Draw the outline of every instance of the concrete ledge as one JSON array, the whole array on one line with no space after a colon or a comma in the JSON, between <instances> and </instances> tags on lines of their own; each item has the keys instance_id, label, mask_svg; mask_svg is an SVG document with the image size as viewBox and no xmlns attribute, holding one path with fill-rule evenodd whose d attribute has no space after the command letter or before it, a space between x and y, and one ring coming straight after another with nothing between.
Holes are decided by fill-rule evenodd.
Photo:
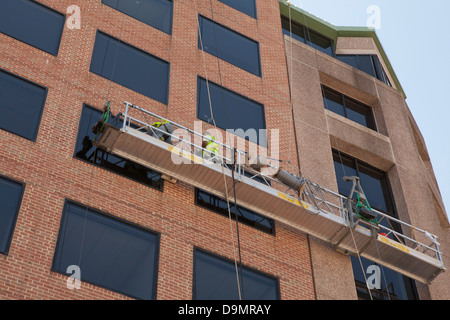
<instances>
[{"instance_id":1,"label":"concrete ledge","mask_svg":"<svg viewBox=\"0 0 450 320\"><path fill-rule=\"evenodd\" d=\"M332 147L344 153L348 154L384 171L388 171L394 165L395 161L389 137L361 125L325 109L329 128L330 142Z\"/></svg>"}]
</instances>

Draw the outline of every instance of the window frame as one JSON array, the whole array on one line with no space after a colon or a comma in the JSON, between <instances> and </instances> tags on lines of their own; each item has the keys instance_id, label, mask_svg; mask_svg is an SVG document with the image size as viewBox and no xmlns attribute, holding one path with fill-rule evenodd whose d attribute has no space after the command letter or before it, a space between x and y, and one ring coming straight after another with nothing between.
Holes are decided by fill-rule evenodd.
<instances>
[{"instance_id":1,"label":"window frame","mask_svg":"<svg viewBox=\"0 0 450 320\"><path fill-rule=\"evenodd\" d=\"M124 178L135 182L149 188L163 192L164 190L164 179L162 179L162 173L157 172L161 175L159 180L160 184L159 188L135 179L121 173L112 170L103 166L97 164L92 161L88 161L87 159L83 159L77 156L77 150L76 150L78 138L79 131L80 131L82 116L84 108L88 108L101 113L103 112L101 110L87 103L83 103L80 115L80 119L78 123L77 135L76 136L73 154L73 159L89 164L106 171L117 175ZM95 150L93 156L95 160L97 150ZM98 149L97 147L93 146L92 148ZM103 152L109 154L109 153L103 150ZM156 172L155 170L148 168L149 169ZM112 155L116 157L120 156Z\"/></svg>"},{"instance_id":2,"label":"window frame","mask_svg":"<svg viewBox=\"0 0 450 320\"><path fill-rule=\"evenodd\" d=\"M238 210L241 208L249 211L249 213L259 217L268 221L273 227L269 229L264 227L260 227L257 225L257 221L252 221L246 218L241 215L238 215L238 222L260 231L275 237L276 235L276 224L274 220L238 204L237 206ZM194 204L199 207L214 213L218 214L223 217L228 217L228 211L226 214L217 209L213 208L207 206L199 203L199 193L201 192L215 198L214 200L217 200L226 202L226 200L221 198L206 191L202 190L196 187L194 193L195 194L194 199ZM236 208L234 201L230 201L230 205L231 217L232 219L236 220L236 213L232 209L233 207Z\"/></svg>"},{"instance_id":3,"label":"window frame","mask_svg":"<svg viewBox=\"0 0 450 320\"><path fill-rule=\"evenodd\" d=\"M0 179L2 179L18 185L21 186L21 190L19 194L19 202L18 200L16 211L13 218L13 222L10 229L11 229L9 237L5 247L7 249L4 251L0 251L0 255L8 256L12 243L12 239L13 239L17 222L21 208L26 187L26 183L12 178L4 175L0 174Z\"/></svg>"},{"instance_id":4,"label":"window frame","mask_svg":"<svg viewBox=\"0 0 450 320\"><path fill-rule=\"evenodd\" d=\"M261 108L262 114L262 118L264 130L266 130L267 135L267 123L266 116L265 105L257 101L228 88L216 83L201 76L197 76L197 93L196 114L196 118L206 123L209 123L202 118L199 113L200 111L200 95L201 81L207 82L207 85L211 85L219 87L219 88L235 95L249 101L250 102L259 105ZM267 148L268 142L268 138L266 134L265 141L265 145L260 143L261 140L259 134L259 128L257 133L258 137L258 142L250 141L249 137L245 136L245 140L254 143L263 147ZM233 128L223 128L219 125L216 126L221 129L226 131L228 129L235 129ZM229 125L229 119L225 119L226 123ZM240 138L244 138L244 137L237 136ZM213 113L214 111L214 105L213 107ZM239 128L242 129L244 128Z\"/></svg>"},{"instance_id":5,"label":"window frame","mask_svg":"<svg viewBox=\"0 0 450 320\"><path fill-rule=\"evenodd\" d=\"M170 86L171 64L170 62L144 50L109 34L97 28L95 35L94 43L91 55L91 59L89 67L89 71L90 73L112 82L123 87L152 100L165 105L168 106L169 102L170 90ZM135 89L108 78L103 75L97 73L92 71L93 59L96 48L97 36L101 34L109 38L118 42L118 46L123 45L127 46L142 53L167 64L167 88L164 99L164 102L158 100L145 94L135 90ZM117 62L115 59L114 64L114 69Z\"/></svg>"},{"instance_id":6,"label":"window frame","mask_svg":"<svg viewBox=\"0 0 450 320\"><path fill-rule=\"evenodd\" d=\"M392 87L391 81L390 81L388 76L380 60L376 54L372 54L336 54L336 59L367 74L372 77L382 82L390 87ZM361 56L369 57L373 68L374 75L370 74L363 70L361 66L360 59ZM344 61L340 59L342 57L355 57L356 61L357 67L351 65Z\"/></svg>"},{"instance_id":7,"label":"window frame","mask_svg":"<svg viewBox=\"0 0 450 320\"><path fill-rule=\"evenodd\" d=\"M42 85L38 83L18 75L11 72L0 67L0 73L3 72L7 74L12 77L16 78L20 80L28 83L44 90L43 103L40 108L42 108L41 109L38 116L38 120L36 124L36 130L32 138L31 139L21 134L16 133L10 130L6 129L0 127L0 131L3 130L10 133L30 141L34 143L36 143L40 128L41 127L42 119L45 107L47 103L48 94L49 90L48 87Z\"/></svg>"},{"instance_id":8,"label":"window frame","mask_svg":"<svg viewBox=\"0 0 450 320\"><path fill-rule=\"evenodd\" d=\"M384 186L383 190L383 194L385 198L387 210L385 211L374 207L376 210L391 216L399 220L394 197L387 172L385 172L382 170L374 167L367 163L333 148L332 151L333 161L336 161L340 163L345 162L350 163L354 166L357 176L360 177L361 167L365 171L370 171L375 174L371 176L378 175L382 177L377 180L384 180L383 184ZM342 195L345 196L349 195Z\"/></svg>"},{"instance_id":9,"label":"window frame","mask_svg":"<svg viewBox=\"0 0 450 320\"><path fill-rule=\"evenodd\" d=\"M390 87L393 87L388 75L379 58L377 55L372 55L372 59L374 66L375 72L377 76L376 78L384 83Z\"/></svg>"},{"instance_id":10,"label":"window frame","mask_svg":"<svg viewBox=\"0 0 450 320\"><path fill-rule=\"evenodd\" d=\"M196 270L197 266L196 265L196 253L199 252L203 254L208 255L213 258L228 263L233 264L236 262L228 258L202 248L198 247L199 246L194 246L193 255L193 265L192 288L192 300L197 300L197 291ZM259 275L275 280L277 289L276 292L277 300L281 300L280 278L271 274L264 272L246 265L237 261L237 265L239 269L244 269L248 271L253 272Z\"/></svg>"},{"instance_id":11,"label":"window frame","mask_svg":"<svg viewBox=\"0 0 450 320\"><path fill-rule=\"evenodd\" d=\"M63 17L63 22L57 46L57 49L55 53L50 52L38 47L38 46L31 44L20 39L14 36L12 36L1 31L0 32L1 33L5 35L23 43L39 50L47 53L55 57L57 57L59 54L60 49L62 41L62 38L66 24L67 20L67 14L62 12L60 12L53 8L36 0L27 0L34 3L42 7L60 15Z\"/></svg>"},{"instance_id":12,"label":"window frame","mask_svg":"<svg viewBox=\"0 0 450 320\"><path fill-rule=\"evenodd\" d=\"M360 166L366 171L372 171L376 175L380 175L384 176L380 180L382 188L382 192L386 203L387 211L381 210L373 206L373 208L394 218L399 219L396 204L389 177L387 173L380 169L378 169L356 158L332 148L333 162L342 163L352 164L358 177L361 171ZM388 269L397 276L402 279L404 284L407 295L412 295L416 300L418 297L417 289L415 281L391 269ZM367 288L364 288L365 284L356 278L356 273L353 269L356 290L359 298L364 298L368 293ZM386 288L373 290L375 296L380 296L384 297L388 294L385 293ZM403 232L400 225L392 221L391 226L395 231L403 234ZM363 258L363 263L368 262L378 265L377 263L371 260ZM354 260L352 262L359 267L359 263ZM337 175L335 170L335 177L337 182ZM340 194L348 198L348 193L347 195Z\"/></svg>"},{"instance_id":13,"label":"window frame","mask_svg":"<svg viewBox=\"0 0 450 320\"><path fill-rule=\"evenodd\" d=\"M60 271L55 268L54 262L57 255L57 248L62 236L63 221L67 206L71 204L90 211L99 215L131 227L136 228L154 235L156 237L155 244L155 254L152 295L152 300L156 300L157 295L159 264L160 255L161 237L161 233L150 229L125 219L97 209L73 200L65 198L64 204L60 219L58 234L54 248L54 253L52 259L52 263L50 271L69 277L71 275ZM81 277L81 281L109 291L123 295L134 299L141 300L141 299L114 289L99 284L84 280Z\"/></svg>"},{"instance_id":14,"label":"window frame","mask_svg":"<svg viewBox=\"0 0 450 320\"><path fill-rule=\"evenodd\" d=\"M259 41L257 41L243 34L205 16L198 13L198 20L197 18L199 32L197 32L198 44L198 50L202 51L211 55L242 70L257 77L262 78L263 76L261 56L261 50ZM203 33L200 27L202 18L203 19L207 20L213 24L228 30L235 34L256 44L257 49L258 67L258 74L256 74L243 68L243 67L237 65L215 54L213 54L208 51L204 50L204 46L205 46ZM215 37L215 49L217 52L217 37ZM214 29L214 33L216 32Z\"/></svg>"},{"instance_id":15,"label":"window frame","mask_svg":"<svg viewBox=\"0 0 450 320\"><path fill-rule=\"evenodd\" d=\"M375 178L374 175L379 175L382 177L379 179L382 186L382 191L386 206L386 210L381 209L376 207L372 205L374 209L381 212L394 218L399 219L395 198L393 192L389 178L387 173L380 169L374 167L356 158L344 153L337 150L333 148L332 150L333 162L337 161L340 165L343 162L351 163L354 168L358 177L360 177L361 167L364 169L361 171L369 171L375 173L372 175L363 172L364 174L372 176L372 178ZM403 234L403 230L402 230L400 225L394 221L391 221L391 227L397 232ZM349 195L342 195L347 197Z\"/></svg>"},{"instance_id":16,"label":"window frame","mask_svg":"<svg viewBox=\"0 0 450 320\"><path fill-rule=\"evenodd\" d=\"M167 32L157 27L139 19L133 16L128 13L115 8L104 2L106 0L101 0L101 3L104 5L109 7L130 17L147 25L164 33L170 35L172 35L173 27L173 21L174 5L174 1L172 0L165 0L172 3L171 12L170 23L169 32ZM117 0L119 1L121 0Z\"/></svg>"},{"instance_id":17,"label":"window frame","mask_svg":"<svg viewBox=\"0 0 450 320\"><path fill-rule=\"evenodd\" d=\"M326 96L327 91L332 94L340 96L345 115L344 117L349 120L364 127L372 130L378 132L378 130L375 116L374 111L372 107L350 97L335 90L321 84L323 100L328 99ZM366 126L348 117L348 109L350 109L365 117L367 125ZM327 108L327 105L325 101L323 101L325 109L336 114L341 115ZM346 104L350 103L354 105L362 111L355 110L355 108L350 107Z\"/></svg>"},{"instance_id":18,"label":"window frame","mask_svg":"<svg viewBox=\"0 0 450 320\"><path fill-rule=\"evenodd\" d=\"M305 44L314 49L327 55L332 57L336 57L335 41L332 39L320 33L315 31L308 27L297 22L292 19L290 21L292 25L301 28L304 36L302 36L298 35L293 32L292 31L293 36L294 34L303 39L303 41L300 41L299 39L292 37L294 39ZM311 36L313 34L329 41L330 41L331 47L331 55L319 49L317 49L309 44L308 45L308 41L312 43ZM282 35L287 34L286 35L290 36L290 30L288 29L283 28L283 20L289 24L289 18L283 15L281 15L282 25Z\"/></svg>"},{"instance_id":19,"label":"window frame","mask_svg":"<svg viewBox=\"0 0 450 320\"><path fill-rule=\"evenodd\" d=\"M251 15L233 6L226 2L225 1L227 0L217 0L222 3L223 3L228 6L238 11L243 13L248 16L256 20L258 19L257 1L258 0L250 0L253 2L254 6L254 10L253 14L255 15Z\"/></svg>"}]
</instances>

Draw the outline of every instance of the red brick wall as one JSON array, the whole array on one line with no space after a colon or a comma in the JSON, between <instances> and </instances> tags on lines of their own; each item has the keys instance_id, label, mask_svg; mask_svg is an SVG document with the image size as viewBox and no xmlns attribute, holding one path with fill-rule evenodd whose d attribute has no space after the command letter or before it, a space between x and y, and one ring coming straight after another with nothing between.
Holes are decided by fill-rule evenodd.
<instances>
[{"instance_id":1,"label":"red brick wall","mask_svg":"<svg viewBox=\"0 0 450 320\"><path fill-rule=\"evenodd\" d=\"M0 129L0 174L24 182L26 188L8 256L0 255L0 299L123 299L128 297L86 283L78 290L70 291L66 286L66 276L50 271L65 199L71 199L161 233L157 290L157 299L192 299L193 249L196 246L225 257L234 259L229 219L194 205L194 188L181 183L165 183L163 193L113 173L78 160L73 157L75 143L83 102L101 108L106 100L111 100L113 113L123 111L123 101L126 100L191 128L196 119L197 75L204 76L265 105L267 129L281 128L281 158L297 163L295 149L291 149L291 159L287 159L290 116L289 92L278 0L258 0L258 20L253 19L216 0L212 0L213 14L210 5L210 0L196 0L197 9L201 14L217 21L259 42L262 62L262 79L205 53L206 73L201 52L197 48L197 19L194 0L174 0L173 32L170 36L94 0L40 0L45 4L64 13L70 5L77 4L81 9L81 30L64 29L58 56L53 56L0 33L0 67L48 88L48 95L36 142L32 142ZM277 223L275 237L244 225L239 227L243 264L278 277L282 299L314 299L314 292L307 237L300 233ZM170 81L169 102L167 106L89 72L90 62L97 28L107 33L170 62ZM232 227L236 241L236 231L234 221Z\"/></svg>"}]
</instances>

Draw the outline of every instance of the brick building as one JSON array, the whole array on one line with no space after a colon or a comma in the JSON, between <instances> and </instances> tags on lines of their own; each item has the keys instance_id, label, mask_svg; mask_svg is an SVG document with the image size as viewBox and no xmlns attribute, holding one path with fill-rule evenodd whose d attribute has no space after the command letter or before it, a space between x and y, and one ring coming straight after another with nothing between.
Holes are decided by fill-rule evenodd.
<instances>
[{"instance_id":1,"label":"brick building","mask_svg":"<svg viewBox=\"0 0 450 320\"><path fill-rule=\"evenodd\" d=\"M4 116L0 122L0 179L2 211L0 233L0 298L5 299L253 299L309 300L318 299L449 299L449 277L435 261L448 265L449 224L423 139L406 104L402 88L374 32L364 28L338 28L278 0L231 1L227 0L148 0L144 1L106 0L85 1L63 0L5 0L0 15L0 108ZM242 200L246 179L237 182L235 206L231 187L201 188L207 184L192 183L200 174L199 163L189 179L182 180L183 174L161 167L162 150L150 165L138 158L93 146L98 137L92 130L108 100L117 125L121 125L118 114L126 112L124 100L189 129L200 128L200 133L217 126L225 136L224 129L260 129L255 142L237 134L233 139L269 152L275 138L270 132L279 132L279 156L285 171L304 176L337 194L349 191L341 176L358 175L375 209L409 224L390 228L422 244L421 229L437 235L441 251L401 247L409 251L418 271L412 271L394 258L380 257L380 288L368 288L364 282L372 262L343 246L345 237L329 240L304 231L303 226L281 217L284 206L268 210ZM142 121L153 123L158 117L127 110ZM79 274L82 280L80 289L71 287ZM383 244L379 237L365 244ZM424 251L431 252L430 261L422 257ZM259 186L255 197L265 197ZM206 171L204 180L214 174ZM383 266L384 261L397 271ZM284 191L272 184L272 190Z\"/></svg>"}]
</instances>

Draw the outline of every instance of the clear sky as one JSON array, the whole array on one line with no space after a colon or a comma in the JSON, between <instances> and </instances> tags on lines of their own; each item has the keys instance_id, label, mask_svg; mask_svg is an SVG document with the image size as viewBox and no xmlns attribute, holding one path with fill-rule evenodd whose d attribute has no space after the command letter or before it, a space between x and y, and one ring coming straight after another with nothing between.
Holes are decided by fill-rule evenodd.
<instances>
[{"instance_id":1,"label":"clear sky","mask_svg":"<svg viewBox=\"0 0 450 320\"><path fill-rule=\"evenodd\" d=\"M376 32L386 53L407 96L407 103L424 137L444 202L448 217L450 214L450 99L445 98L450 91L450 25L448 21L450 14L450 0L445 0L290 0L292 4L336 26L367 26L367 22L374 12L368 12L369 7L374 5L379 7L380 28Z\"/></svg>"}]
</instances>

